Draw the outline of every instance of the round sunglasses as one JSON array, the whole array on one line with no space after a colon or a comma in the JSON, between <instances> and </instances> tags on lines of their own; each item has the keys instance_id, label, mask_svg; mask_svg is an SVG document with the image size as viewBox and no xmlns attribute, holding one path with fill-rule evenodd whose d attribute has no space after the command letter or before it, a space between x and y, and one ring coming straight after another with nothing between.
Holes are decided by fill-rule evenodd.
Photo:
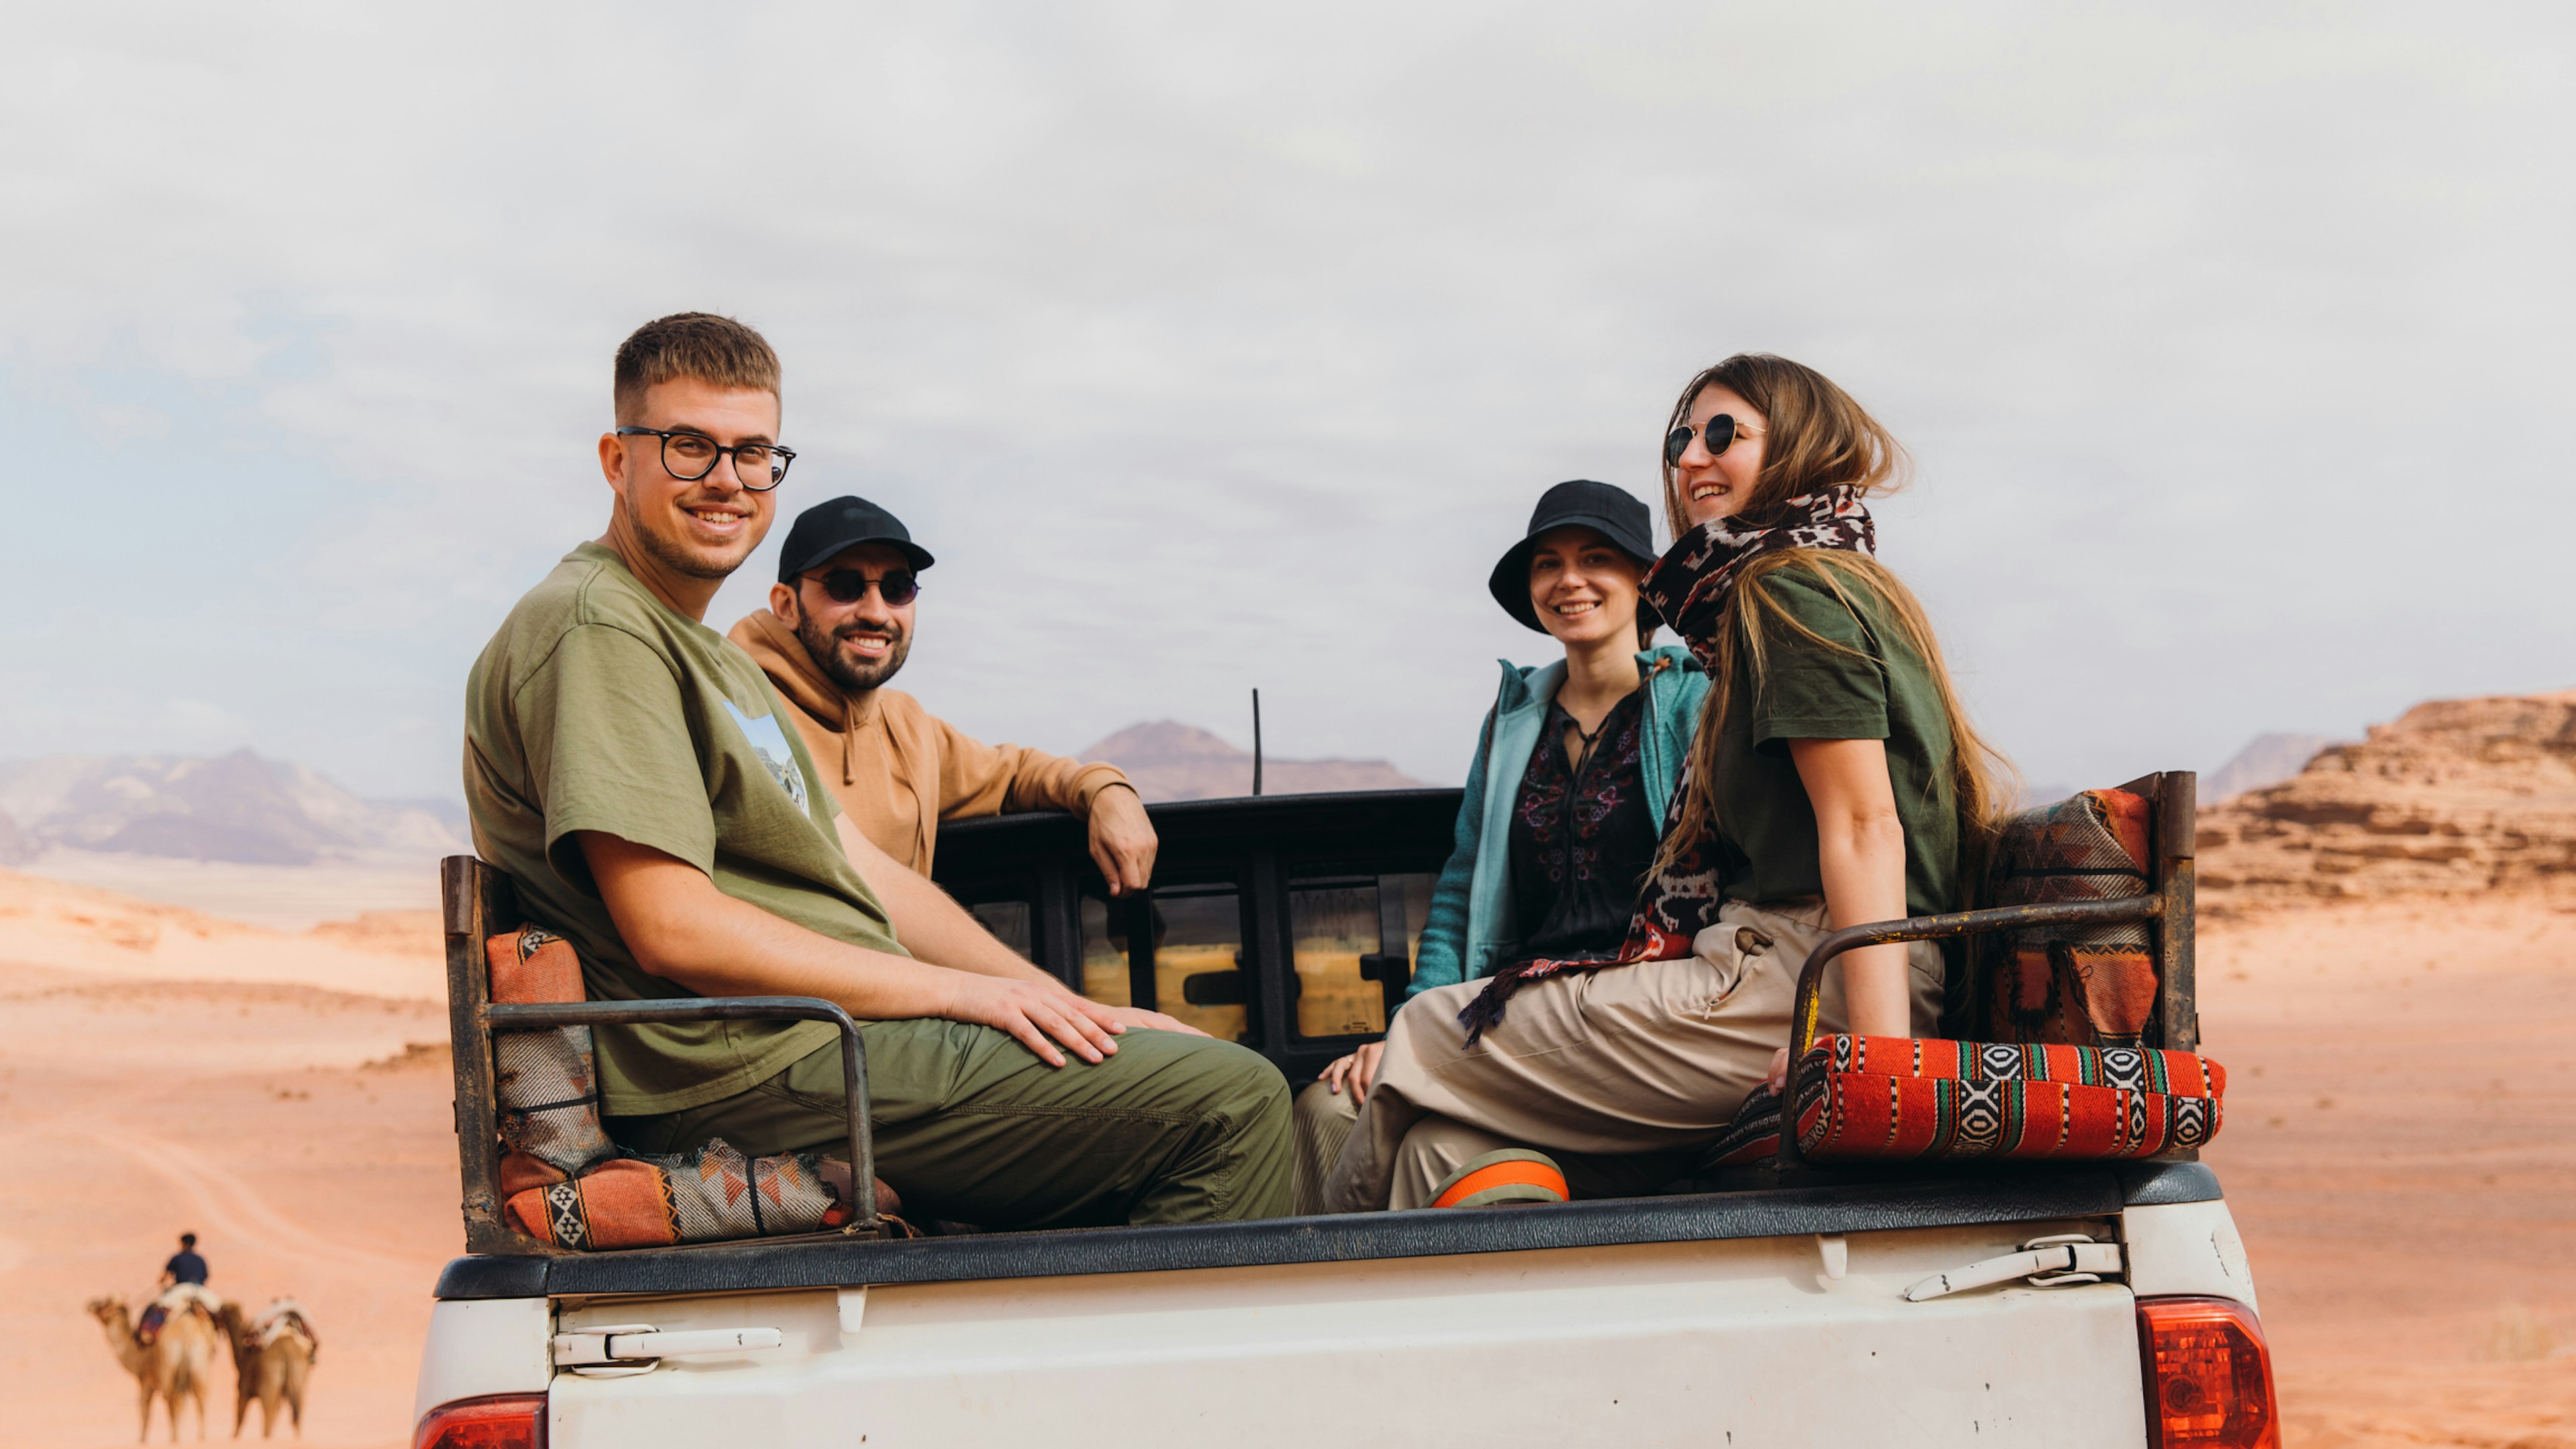
<instances>
[{"instance_id":1,"label":"round sunglasses","mask_svg":"<svg viewBox=\"0 0 2576 1449\"><path fill-rule=\"evenodd\" d=\"M819 584L834 602L844 605L859 603L873 586L888 607L901 607L912 602L920 591L916 573L907 569L888 570L881 578L871 578L855 568L835 568L819 575L809 574L803 576Z\"/></svg>"},{"instance_id":2,"label":"round sunglasses","mask_svg":"<svg viewBox=\"0 0 2576 1449\"><path fill-rule=\"evenodd\" d=\"M1695 436L1704 436L1707 453L1713 458L1726 452L1738 435L1736 420L1730 415L1721 413L1711 416L1699 429L1686 425L1674 429L1665 440L1664 457L1667 468L1677 466Z\"/></svg>"}]
</instances>

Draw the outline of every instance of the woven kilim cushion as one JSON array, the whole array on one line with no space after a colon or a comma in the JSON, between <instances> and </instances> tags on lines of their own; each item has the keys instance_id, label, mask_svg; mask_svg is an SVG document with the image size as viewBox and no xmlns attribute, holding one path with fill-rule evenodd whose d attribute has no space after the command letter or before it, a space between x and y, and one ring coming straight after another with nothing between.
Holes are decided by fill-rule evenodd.
<instances>
[{"instance_id":1,"label":"woven kilim cushion","mask_svg":"<svg viewBox=\"0 0 2576 1449\"><path fill-rule=\"evenodd\" d=\"M1802 1064L1795 1116L1801 1153L1817 1160L1943 1158L2124 1159L2204 1146L2220 1128L2225 1069L2197 1054L2128 1047L2102 1048L1837 1035L1819 1038Z\"/></svg>"},{"instance_id":2,"label":"woven kilim cushion","mask_svg":"<svg viewBox=\"0 0 2576 1449\"><path fill-rule=\"evenodd\" d=\"M2051 925L2002 933L1986 949L1977 1004L1981 1020L1959 1028L1970 1034L2006 1042L2039 1042L2108 1047L2140 1045L2158 996L2158 975L2145 923L2085 926ZM2122 790L2092 790L2012 817L1997 838L1991 874L1991 905L2005 906L2112 899L2143 895L2150 889L2150 808L2141 796Z\"/></svg>"},{"instance_id":3,"label":"woven kilim cushion","mask_svg":"<svg viewBox=\"0 0 2576 1449\"><path fill-rule=\"evenodd\" d=\"M616 1154L601 1125L591 1028L576 1026L494 1033L495 1085L502 1141L510 1150L525 1153L570 1176ZM583 1000L584 993L577 956L568 942L537 927L526 927L487 940L487 962L491 1000L506 1003L551 1003Z\"/></svg>"},{"instance_id":4,"label":"woven kilim cushion","mask_svg":"<svg viewBox=\"0 0 2576 1449\"><path fill-rule=\"evenodd\" d=\"M749 1159L718 1137L687 1154L620 1156L572 1178L551 1175L531 1158L505 1164L503 1183L508 1212L524 1230L563 1248L579 1250L626 1248L801 1233L841 1227L854 1218L817 1155L789 1154Z\"/></svg>"},{"instance_id":5,"label":"woven kilim cushion","mask_svg":"<svg viewBox=\"0 0 2576 1449\"><path fill-rule=\"evenodd\" d=\"M815 1153L749 1159L719 1138L685 1154L643 1155L624 1152L606 1136L600 1120L591 1031L587 1026L496 1032L493 1038L501 1140L500 1187L507 1214L529 1233L568 1250L626 1248L808 1232L846 1225L856 1214L835 1185L849 1182L845 1164L835 1178ZM534 1003L577 1001L585 997L579 964L569 942L531 925L487 940L490 995L495 1002Z\"/></svg>"},{"instance_id":6,"label":"woven kilim cushion","mask_svg":"<svg viewBox=\"0 0 2576 1449\"><path fill-rule=\"evenodd\" d=\"M1748 1165L1777 1156L1781 1114L1778 1095L1767 1081L1757 1085L1743 1103L1732 1122L1697 1165L1699 1170Z\"/></svg>"}]
</instances>

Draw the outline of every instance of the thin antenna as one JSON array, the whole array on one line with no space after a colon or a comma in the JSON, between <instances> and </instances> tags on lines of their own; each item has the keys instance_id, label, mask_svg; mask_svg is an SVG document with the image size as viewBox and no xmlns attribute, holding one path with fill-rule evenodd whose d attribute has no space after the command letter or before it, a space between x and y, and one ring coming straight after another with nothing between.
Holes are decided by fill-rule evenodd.
<instances>
[{"instance_id":1,"label":"thin antenna","mask_svg":"<svg viewBox=\"0 0 2576 1449\"><path fill-rule=\"evenodd\" d=\"M1256 797L1262 795L1263 777L1263 751L1259 693L1257 687L1251 690L1253 725L1253 756L1252 795Z\"/></svg>"}]
</instances>

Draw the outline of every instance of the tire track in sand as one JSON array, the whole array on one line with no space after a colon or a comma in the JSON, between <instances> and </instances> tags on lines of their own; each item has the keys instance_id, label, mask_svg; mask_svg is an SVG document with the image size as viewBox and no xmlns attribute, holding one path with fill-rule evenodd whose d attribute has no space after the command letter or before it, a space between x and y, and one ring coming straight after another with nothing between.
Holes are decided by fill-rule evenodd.
<instances>
[{"instance_id":1,"label":"tire track in sand","mask_svg":"<svg viewBox=\"0 0 2576 1449\"><path fill-rule=\"evenodd\" d=\"M85 1121L59 1117L47 1124L47 1131L91 1146L115 1149L186 1196L207 1221L238 1240L254 1244L289 1261L336 1266L353 1272L375 1273L390 1269L435 1273L438 1263L338 1242L278 1211L251 1182L197 1150L154 1134L92 1117Z\"/></svg>"}]
</instances>

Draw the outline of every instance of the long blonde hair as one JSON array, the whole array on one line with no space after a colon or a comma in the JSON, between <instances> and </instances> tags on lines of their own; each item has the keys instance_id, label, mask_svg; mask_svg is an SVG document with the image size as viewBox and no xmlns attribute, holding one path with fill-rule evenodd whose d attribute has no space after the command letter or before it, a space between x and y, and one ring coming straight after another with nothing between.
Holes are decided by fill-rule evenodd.
<instances>
[{"instance_id":1,"label":"long blonde hair","mask_svg":"<svg viewBox=\"0 0 2576 1449\"><path fill-rule=\"evenodd\" d=\"M1936 686L1952 740L1951 778L1957 807L1963 887L1974 882L1993 831L2017 794L2013 767L1975 728L1961 704L1923 605L1891 570L1867 553L1803 548L1760 555L1743 564L1715 625L1711 686L1691 747L1688 786L1658 851L1657 872L1718 831L1720 819L1715 783L1719 742L1731 710L1739 656L1757 687L1766 672L1766 653L1793 632L1812 644L1845 653L1858 653L1809 629L1759 585L1772 574L1794 569L1807 573L1865 621L1853 593L1874 597L1896 626L1900 639L1877 641L1883 651L1899 643L1921 659ZM1685 424L1698 397L1711 386L1728 387L1760 413L1767 429L1763 462L1741 517L1759 523L1777 522L1787 499L1846 484L1862 497L1894 491L1907 480L1911 460L1892 435L1834 382L1804 365L1768 354L1737 354L1695 376L1679 395L1667 431ZM1673 463L1663 466L1665 512L1677 539L1692 529Z\"/></svg>"}]
</instances>

